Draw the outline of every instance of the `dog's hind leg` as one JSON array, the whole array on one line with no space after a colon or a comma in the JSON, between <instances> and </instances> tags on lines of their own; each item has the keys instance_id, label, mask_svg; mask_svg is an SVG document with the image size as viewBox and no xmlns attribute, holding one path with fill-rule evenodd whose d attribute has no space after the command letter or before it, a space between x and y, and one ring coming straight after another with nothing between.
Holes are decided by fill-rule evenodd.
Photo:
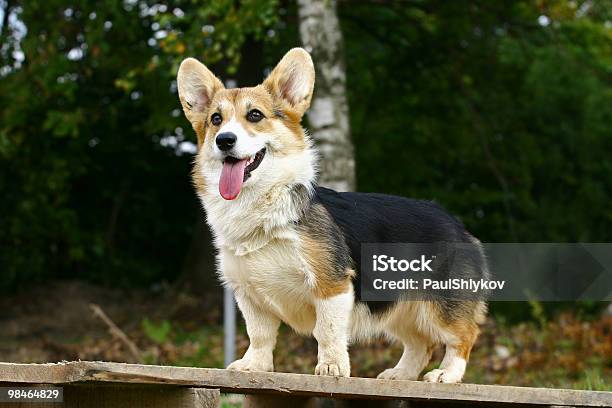
<instances>
[{"instance_id":1,"label":"dog's hind leg","mask_svg":"<svg viewBox=\"0 0 612 408\"><path fill-rule=\"evenodd\" d=\"M456 383L461 381L465 372L468 359L472 348L476 340L479 330L477 324L470 322L458 322L449 328L452 334L445 344L446 348L445 355L439 368L431 371L424 375L424 381L429 382Z\"/></svg>"},{"instance_id":2,"label":"dog's hind leg","mask_svg":"<svg viewBox=\"0 0 612 408\"><path fill-rule=\"evenodd\" d=\"M404 348L403 353L399 361L394 368L387 369L380 373L376 378L383 379L406 380L416 380L421 372L430 361L433 348L427 339L419 335L414 335L406 334L402 340Z\"/></svg>"}]
</instances>

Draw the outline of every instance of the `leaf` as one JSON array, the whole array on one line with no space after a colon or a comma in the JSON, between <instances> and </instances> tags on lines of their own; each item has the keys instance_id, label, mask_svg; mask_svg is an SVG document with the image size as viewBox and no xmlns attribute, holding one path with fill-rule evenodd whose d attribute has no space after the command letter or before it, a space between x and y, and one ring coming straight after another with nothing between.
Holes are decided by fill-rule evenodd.
<instances>
[{"instance_id":1,"label":"leaf","mask_svg":"<svg viewBox=\"0 0 612 408\"><path fill-rule=\"evenodd\" d=\"M142 327L147 337L156 343L161 344L167 341L168 338L171 331L171 324L169 321L165 320L158 324L156 324L147 318L142 321Z\"/></svg>"}]
</instances>

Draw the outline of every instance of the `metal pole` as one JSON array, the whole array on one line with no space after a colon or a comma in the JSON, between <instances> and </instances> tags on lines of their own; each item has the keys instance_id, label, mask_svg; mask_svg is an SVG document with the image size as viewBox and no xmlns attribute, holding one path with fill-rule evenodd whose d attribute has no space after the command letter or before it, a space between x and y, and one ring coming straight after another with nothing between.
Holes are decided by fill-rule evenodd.
<instances>
[{"instance_id":1,"label":"metal pole","mask_svg":"<svg viewBox=\"0 0 612 408\"><path fill-rule=\"evenodd\" d=\"M236 351L235 347L236 327L236 317L235 304L232 290L226 287L224 291L224 362L226 367L235 360Z\"/></svg>"}]
</instances>

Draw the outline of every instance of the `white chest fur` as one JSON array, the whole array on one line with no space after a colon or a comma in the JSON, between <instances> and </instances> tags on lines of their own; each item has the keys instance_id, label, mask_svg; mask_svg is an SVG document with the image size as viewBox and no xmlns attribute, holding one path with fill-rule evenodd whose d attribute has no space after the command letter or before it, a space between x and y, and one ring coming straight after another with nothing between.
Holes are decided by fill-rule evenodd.
<instances>
[{"instance_id":1,"label":"white chest fur","mask_svg":"<svg viewBox=\"0 0 612 408\"><path fill-rule=\"evenodd\" d=\"M225 201L215 194L201 196L206 209L208 222L213 231L218 252L219 275L223 282L234 290L247 297L254 303L272 313L298 331L304 333L310 333L314 327L315 321L312 293L314 278L300 251L300 237L295 224L300 215L300 210L296 208L291 196L291 189L286 185L270 190L264 195L260 195L253 191L246 191L236 200L232 202Z\"/></svg>"},{"instance_id":2,"label":"white chest fur","mask_svg":"<svg viewBox=\"0 0 612 408\"><path fill-rule=\"evenodd\" d=\"M315 325L315 316L312 295L312 285L309 279L309 271L300 255L298 242L290 239L273 239L264 246L255 251L242 255L238 255L222 248L219 254L219 262L221 277L225 283L248 298L260 307L272 313L299 332L310 333Z\"/></svg>"}]
</instances>

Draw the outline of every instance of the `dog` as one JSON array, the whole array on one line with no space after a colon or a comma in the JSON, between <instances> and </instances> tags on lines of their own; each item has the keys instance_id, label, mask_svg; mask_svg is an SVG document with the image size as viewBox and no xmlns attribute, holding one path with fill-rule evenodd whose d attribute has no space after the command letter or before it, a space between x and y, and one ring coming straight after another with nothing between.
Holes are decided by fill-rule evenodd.
<instances>
[{"instance_id":1,"label":"dog","mask_svg":"<svg viewBox=\"0 0 612 408\"><path fill-rule=\"evenodd\" d=\"M486 314L486 304L481 301L428 300L365 303L359 299L360 242L478 242L459 221L432 202L378 194L340 193L316 185L317 156L312 142L300 122L310 105L315 81L315 69L310 55L302 48L294 48L286 54L263 82L256 87L229 89L204 65L195 59L187 57L179 67L177 81L179 97L184 112L197 134L198 150L193 167L193 182L214 236L220 280L232 289L245 321L250 344L244 356L226 367L231 370L252 371L273 371L273 352L280 323L284 322L299 333L314 336L318 343L318 360L314 374L329 376L350 376L349 343L383 334L402 342L404 351L396 366L382 372L377 378L415 380L427 365L436 346L445 344L446 352L440 367L424 375L424 381L450 383L461 382L468 358ZM479 277L487 275L484 254L480 253L478 264L470 274Z\"/></svg>"}]
</instances>

